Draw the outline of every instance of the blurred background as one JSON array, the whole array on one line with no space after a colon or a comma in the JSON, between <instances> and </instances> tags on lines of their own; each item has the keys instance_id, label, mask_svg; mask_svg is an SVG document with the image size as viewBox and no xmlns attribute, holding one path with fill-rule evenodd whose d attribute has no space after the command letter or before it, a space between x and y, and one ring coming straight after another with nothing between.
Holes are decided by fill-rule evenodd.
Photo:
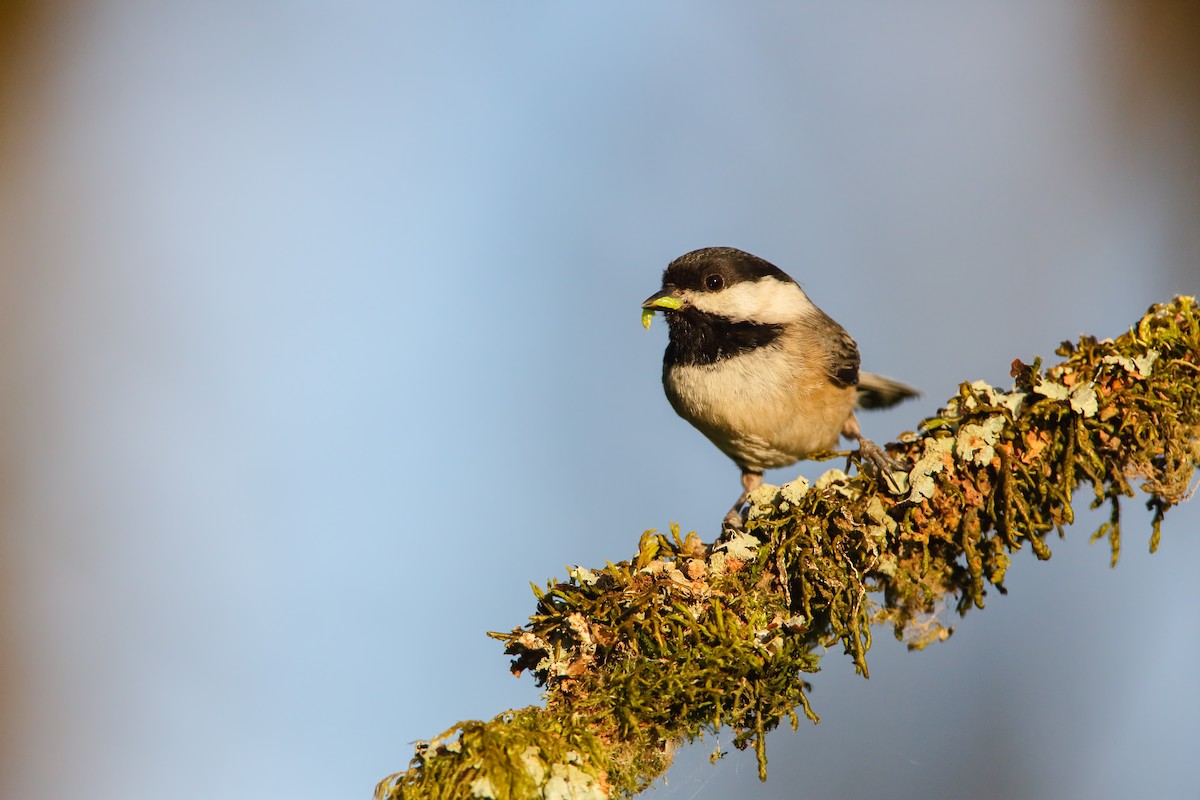
<instances>
[{"instance_id":1,"label":"blurred background","mask_svg":"<svg viewBox=\"0 0 1200 800\"><path fill-rule=\"evenodd\" d=\"M710 540L738 488L737 469L669 410L658 380L666 326L640 329L638 308L671 258L702 245L740 246L785 268L858 339L865 367L920 386L924 399L864 420L867 435L888 441L934 411L963 379L1009 384L1008 369L1082 333L1119 335L1154 302L1200 291L1200 6L1169 2L938 3L392 3L7 0L0 17L0 794L6 798L367 798L378 779L407 766L415 739L540 698L483 632L517 627L534 607L527 583L631 556L641 531L677 522ZM759 784L750 753L707 764L728 734L688 747L650 797L1196 798L1200 641L1200 504L1170 513L1158 555L1147 554L1148 514L1126 503L1124 556L1112 571L1106 545L1086 543L1099 515L1085 513L1047 564L1020 552L1003 596L961 621L951 640L914 655L880 631L866 682L833 650L812 682L821 725L769 736L770 782ZM775 483L822 472L822 464L767 475Z\"/></svg>"}]
</instances>

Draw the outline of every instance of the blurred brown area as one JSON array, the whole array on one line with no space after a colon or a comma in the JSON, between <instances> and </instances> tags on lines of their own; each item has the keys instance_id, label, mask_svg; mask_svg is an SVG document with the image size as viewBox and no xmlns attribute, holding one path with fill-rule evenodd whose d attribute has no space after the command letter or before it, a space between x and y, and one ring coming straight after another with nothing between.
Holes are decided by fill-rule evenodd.
<instances>
[{"instance_id":1,"label":"blurred brown area","mask_svg":"<svg viewBox=\"0 0 1200 800\"><path fill-rule=\"evenodd\" d=\"M0 795L11 796L4 788L24 754L22 735L38 714L27 690L31 666L22 656L31 621L22 617L21 575L25 547L18 524L22 447L20 443L20 421L30 401L27 366L29 357L22 334L31 309L29 301L38 272L34 269L33 244L25 235L36 214L24 201L32 190L37 164L28 156L38 133L39 105L46 100L46 77L53 62L52 32L58 15L57 3L34 0L8 0L0 5L0 362L3 372L0 381L0 694L5 712L0 719Z\"/></svg>"},{"instance_id":2,"label":"blurred brown area","mask_svg":"<svg viewBox=\"0 0 1200 800\"><path fill-rule=\"evenodd\" d=\"M28 134L33 109L40 97L39 89L52 55L51 36L55 21L59 16L56 3L37 0L6 0L0 7L0 116L0 161L9 176L14 163L20 162L19 141Z\"/></svg>"},{"instance_id":3,"label":"blurred brown area","mask_svg":"<svg viewBox=\"0 0 1200 800\"><path fill-rule=\"evenodd\" d=\"M1160 168L1173 174L1158 176L1162 188L1175 194L1164 206L1172 218L1165 220L1178 244L1173 268L1179 285L1188 285L1200 272L1200 3L1171 0L1111 0L1107 5L1112 51L1103 54L1104 68L1110 70L1112 127L1132 161L1151 160L1164 153Z\"/></svg>"}]
</instances>

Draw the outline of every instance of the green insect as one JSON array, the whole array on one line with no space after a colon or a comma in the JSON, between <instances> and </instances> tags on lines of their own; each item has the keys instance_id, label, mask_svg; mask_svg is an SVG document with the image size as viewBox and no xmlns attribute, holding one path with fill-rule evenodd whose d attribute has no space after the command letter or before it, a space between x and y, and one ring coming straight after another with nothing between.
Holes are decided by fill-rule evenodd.
<instances>
[{"instance_id":1,"label":"green insect","mask_svg":"<svg viewBox=\"0 0 1200 800\"><path fill-rule=\"evenodd\" d=\"M641 319L643 327L649 329L654 315L659 308L673 310L677 310L682 306L682 302L676 298L668 296L664 296L654 299L650 306L644 307L641 314Z\"/></svg>"}]
</instances>

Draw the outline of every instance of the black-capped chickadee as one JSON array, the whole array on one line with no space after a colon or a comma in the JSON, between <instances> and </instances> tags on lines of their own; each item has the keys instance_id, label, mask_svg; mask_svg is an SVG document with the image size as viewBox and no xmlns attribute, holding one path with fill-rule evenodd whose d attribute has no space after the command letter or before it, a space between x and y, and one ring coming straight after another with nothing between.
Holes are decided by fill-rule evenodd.
<instances>
[{"instance_id":1,"label":"black-capped chickadee","mask_svg":"<svg viewBox=\"0 0 1200 800\"><path fill-rule=\"evenodd\" d=\"M861 435L855 408L886 408L919 393L911 387L859 369L860 359L856 343L842 327L812 303L796 281L768 261L731 247L697 249L672 261L664 271L661 290L643 302L643 323L648 327L653 312L663 311L669 327L669 341L664 356L662 381L671 407L734 461L742 471L743 490L724 522L735 528L741 525L741 509L750 493L761 484L764 469L788 466L819 452L834 449L841 435L858 441L861 455L882 466L889 462L882 450Z\"/></svg>"}]
</instances>

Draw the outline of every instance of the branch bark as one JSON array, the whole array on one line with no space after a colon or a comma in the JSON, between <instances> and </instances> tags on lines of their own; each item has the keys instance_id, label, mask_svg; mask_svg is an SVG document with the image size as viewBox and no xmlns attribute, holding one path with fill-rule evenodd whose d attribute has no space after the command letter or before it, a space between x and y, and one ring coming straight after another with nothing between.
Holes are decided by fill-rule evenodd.
<instances>
[{"instance_id":1,"label":"branch bark","mask_svg":"<svg viewBox=\"0 0 1200 800\"><path fill-rule=\"evenodd\" d=\"M1091 538L1107 538L1116 564L1121 544L1120 507L1138 483L1153 513L1150 549L1157 548L1164 513L1187 497L1200 454L1200 309L1192 297L1151 308L1130 331L1113 341L1084 337L1057 349L1063 361L1049 368L1013 361L1014 388L1004 391L980 382L963 384L937 416L923 421L918 432L886 447L903 469L881 477L830 470L812 486L804 479L755 491L745 531L706 545L694 534L645 532L635 557L595 571L575 567L566 581L535 589L537 607L526 626L494 636L504 642L515 672L530 670L547 691L546 706L509 711L487 722L464 721L418 747L409 769L381 781L376 798L603 798L635 794L668 768L676 745L724 726L733 728L736 747L755 747L761 778L766 779L765 734L786 719L796 728L800 713L815 723L803 675L816 671L823 650L839 643L865 677L873 624L886 623L914 649L949 636L945 615L982 607L990 587L1001 592L1011 553L1028 545L1041 560L1050 557L1047 535L1072 523L1074 490L1086 482L1093 488L1092 507L1109 506L1110 517Z\"/></svg>"}]
</instances>

